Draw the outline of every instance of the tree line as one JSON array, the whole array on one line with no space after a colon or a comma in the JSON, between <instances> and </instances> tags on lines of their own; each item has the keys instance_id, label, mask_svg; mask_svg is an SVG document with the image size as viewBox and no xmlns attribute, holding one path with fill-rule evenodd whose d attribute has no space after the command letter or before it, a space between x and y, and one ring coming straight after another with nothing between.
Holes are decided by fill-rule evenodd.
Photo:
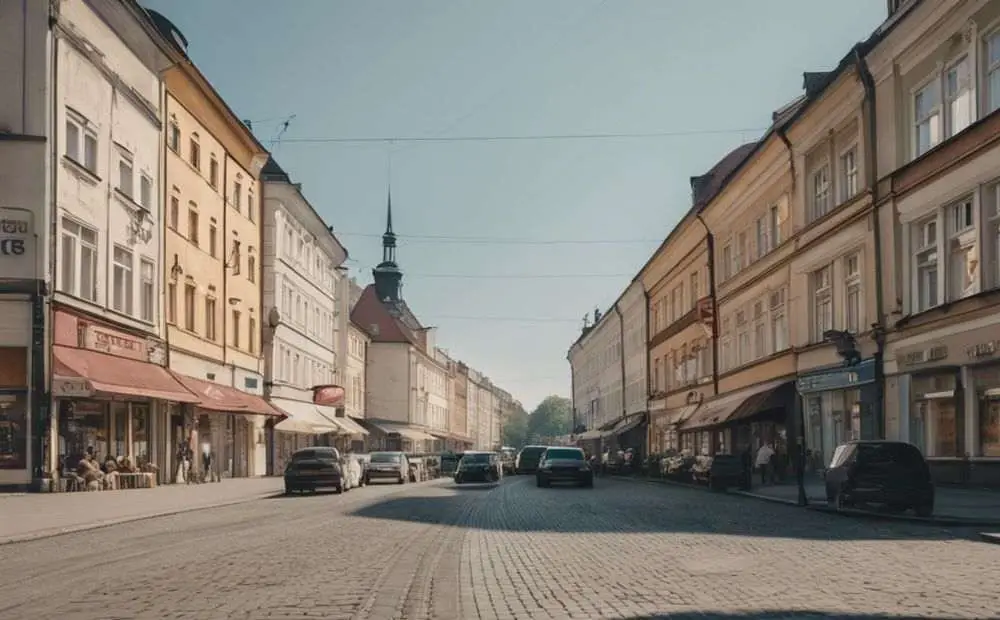
<instances>
[{"instance_id":1,"label":"tree line","mask_svg":"<svg viewBox=\"0 0 1000 620\"><path fill-rule=\"evenodd\" d=\"M572 405L571 400L554 394L544 399L534 410L529 413L519 406L504 422L503 431L503 445L517 448L534 443L543 442L549 438L565 435L572 431Z\"/></svg>"}]
</instances>

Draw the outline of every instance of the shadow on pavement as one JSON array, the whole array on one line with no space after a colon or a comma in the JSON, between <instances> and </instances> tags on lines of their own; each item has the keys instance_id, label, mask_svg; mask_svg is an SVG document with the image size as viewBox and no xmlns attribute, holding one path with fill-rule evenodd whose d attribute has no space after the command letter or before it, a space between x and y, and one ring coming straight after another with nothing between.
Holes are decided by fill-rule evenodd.
<instances>
[{"instance_id":1,"label":"shadow on pavement","mask_svg":"<svg viewBox=\"0 0 1000 620\"><path fill-rule=\"evenodd\" d=\"M496 485L440 485L418 495L392 496L359 507L349 514L359 517L431 524L448 523L455 516L466 512L471 500L475 509L458 527L511 532L602 533L617 534L644 533L708 534L751 537L838 541L857 540L978 540L976 531L970 528L940 527L901 522L874 522L803 510L779 504L750 501L743 497L681 489L665 493L660 489L644 494L637 485L621 485L598 482L594 488L564 487L537 488L532 481L515 479ZM473 494L462 491L486 491Z\"/></svg>"},{"instance_id":2,"label":"shadow on pavement","mask_svg":"<svg viewBox=\"0 0 1000 620\"><path fill-rule=\"evenodd\" d=\"M769 610L767 611L728 612L699 611L695 612L673 612L654 615L634 616L620 619L622 620L664 620L668 619L679 620L731 619L736 620L796 620L819 619L872 620L906 620L920 618L919 616L910 616L868 613L855 613L829 612L810 610ZM946 617L940 620L948 620Z\"/></svg>"}]
</instances>

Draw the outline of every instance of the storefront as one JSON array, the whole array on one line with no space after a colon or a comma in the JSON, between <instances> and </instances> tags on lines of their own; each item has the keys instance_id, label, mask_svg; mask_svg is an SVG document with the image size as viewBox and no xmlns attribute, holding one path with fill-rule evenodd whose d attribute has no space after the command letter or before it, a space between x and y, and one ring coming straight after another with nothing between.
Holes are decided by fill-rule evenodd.
<instances>
[{"instance_id":1,"label":"storefront","mask_svg":"<svg viewBox=\"0 0 1000 620\"><path fill-rule=\"evenodd\" d=\"M855 366L848 367L840 366L800 374L796 382L796 390L801 398L802 414L805 427L806 472L818 472L825 469L837 446L847 441L858 439L870 439L878 436L873 406L874 401L875 363L871 358Z\"/></svg>"},{"instance_id":2,"label":"storefront","mask_svg":"<svg viewBox=\"0 0 1000 620\"><path fill-rule=\"evenodd\" d=\"M275 474L282 472L294 452L300 449L318 445L327 446L335 445L337 435L341 434L341 428L332 420L323 415L319 407L312 402L285 398L271 398L269 403L285 416L274 427L273 461Z\"/></svg>"},{"instance_id":3,"label":"storefront","mask_svg":"<svg viewBox=\"0 0 1000 620\"><path fill-rule=\"evenodd\" d=\"M631 449L637 453L643 458L647 455L648 443L648 425L646 412L642 412L619 418L616 423L607 430L603 431L602 436L603 445L614 451Z\"/></svg>"},{"instance_id":4,"label":"storefront","mask_svg":"<svg viewBox=\"0 0 1000 620\"><path fill-rule=\"evenodd\" d=\"M673 454L682 450L681 442L680 427L687 420L698 410L703 397L700 392L690 392L686 398L686 404L668 408L666 399L651 402L651 406L649 426L649 444L650 454Z\"/></svg>"},{"instance_id":5,"label":"storefront","mask_svg":"<svg viewBox=\"0 0 1000 620\"><path fill-rule=\"evenodd\" d=\"M887 425L890 437L908 441L920 449L930 464L933 476L938 481L953 484L1000 487L1000 323L994 323L996 317L986 317L977 328L969 325L960 331L945 335L938 335L922 344L898 347L894 352L893 375L887 385Z\"/></svg>"},{"instance_id":6,"label":"storefront","mask_svg":"<svg viewBox=\"0 0 1000 620\"><path fill-rule=\"evenodd\" d=\"M53 416L50 429L51 447L48 457L48 469L64 481L84 456L91 453L101 465L110 459L118 463L119 471L150 474L159 483L170 482L176 462L176 451L171 432L171 413L175 404L198 404L199 398L188 390L163 367L164 345L153 337L129 332L100 321L62 309L55 309L53 326L52 377Z\"/></svg>"}]
</instances>

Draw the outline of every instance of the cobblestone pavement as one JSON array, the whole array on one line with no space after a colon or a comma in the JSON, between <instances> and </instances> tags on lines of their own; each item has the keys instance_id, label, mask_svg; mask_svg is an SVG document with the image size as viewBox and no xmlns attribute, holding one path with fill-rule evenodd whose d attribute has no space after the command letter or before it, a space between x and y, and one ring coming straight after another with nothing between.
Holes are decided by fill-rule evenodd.
<instances>
[{"instance_id":1,"label":"cobblestone pavement","mask_svg":"<svg viewBox=\"0 0 1000 620\"><path fill-rule=\"evenodd\" d=\"M531 478L506 478L499 486L456 486L445 480L417 485L368 487L343 494L279 498L147 520L0 547L0 619L56 618L74 620L125 618L187 618L208 619L307 618L377 620L570 619L675 617L767 618L1000 617L1000 560L995 546L974 541L975 531L851 519L705 491L599 479L594 489L536 488Z\"/></svg>"}]
</instances>

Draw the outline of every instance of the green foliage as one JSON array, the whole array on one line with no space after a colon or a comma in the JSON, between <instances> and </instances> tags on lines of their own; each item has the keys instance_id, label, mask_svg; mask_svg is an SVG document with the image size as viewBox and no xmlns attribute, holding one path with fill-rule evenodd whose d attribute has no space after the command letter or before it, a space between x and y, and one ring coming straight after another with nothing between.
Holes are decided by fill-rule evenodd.
<instances>
[{"instance_id":1,"label":"green foliage","mask_svg":"<svg viewBox=\"0 0 1000 620\"><path fill-rule=\"evenodd\" d=\"M518 448L526 445L528 436L529 415L520 404L516 402L514 411L505 419L502 431L503 439L503 445Z\"/></svg>"},{"instance_id":2,"label":"green foliage","mask_svg":"<svg viewBox=\"0 0 1000 620\"><path fill-rule=\"evenodd\" d=\"M536 441L568 434L572 432L572 402L568 399L555 394L544 399L528 417L527 428L527 441Z\"/></svg>"}]
</instances>

